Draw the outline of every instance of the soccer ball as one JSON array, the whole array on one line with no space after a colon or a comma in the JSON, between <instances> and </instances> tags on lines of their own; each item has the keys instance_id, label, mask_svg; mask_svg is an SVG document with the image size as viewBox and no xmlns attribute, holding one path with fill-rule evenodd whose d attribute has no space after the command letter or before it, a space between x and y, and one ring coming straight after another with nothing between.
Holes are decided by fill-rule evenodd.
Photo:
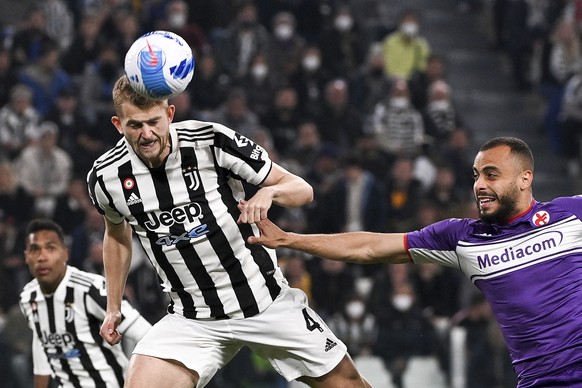
<instances>
[{"instance_id":1,"label":"soccer ball","mask_svg":"<svg viewBox=\"0 0 582 388\"><path fill-rule=\"evenodd\" d=\"M141 36L130 47L125 56L124 69L131 85L136 92L145 97L156 100L168 99L183 92L192 79L195 63L191 48L181 36L168 31L152 31Z\"/></svg>"}]
</instances>

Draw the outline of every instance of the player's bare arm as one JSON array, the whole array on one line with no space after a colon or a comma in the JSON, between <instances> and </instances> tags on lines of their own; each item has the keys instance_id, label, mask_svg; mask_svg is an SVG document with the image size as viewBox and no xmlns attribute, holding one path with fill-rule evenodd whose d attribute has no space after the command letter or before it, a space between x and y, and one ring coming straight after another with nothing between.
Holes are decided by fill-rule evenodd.
<instances>
[{"instance_id":1,"label":"player's bare arm","mask_svg":"<svg viewBox=\"0 0 582 388\"><path fill-rule=\"evenodd\" d=\"M286 207L298 207L310 203L313 199L313 189L305 180L300 177L289 172L277 164L273 163L273 167L261 187L253 197L247 200L241 200L238 207L241 212L238 222L247 223L254 223L267 218L269 210L273 203Z\"/></svg>"},{"instance_id":2,"label":"player's bare arm","mask_svg":"<svg viewBox=\"0 0 582 388\"><path fill-rule=\"evenodd\" d=\"M391 263L405 263L409 261L405 246L403 233L396 233L386 234L367 232L354 232L338 234L299 234L286 232L267 219L257 223L261 235L249 237L248 242L252 244L259 244L272 248L285 247L305 252L315 256L333 260L346 261L365 264L382 262Z\"/></svg>"},{"instance_id":3,"label":"player's bare arm","mask_svg":"<svg viewBox=\"0 0 582 388\"><path fill-rule=\"evenodd\" d=\"M115 345L121 341L121 336L117 330L117 328L121 321L121 304L126 281L131 261L131 228L125 221L119 224L113 224L105 218L105 224L106 228L104 236L103 260L105 275L107 282L107 314L100 331L101 336L111 345Z\"/></svg>"}]
</instances>

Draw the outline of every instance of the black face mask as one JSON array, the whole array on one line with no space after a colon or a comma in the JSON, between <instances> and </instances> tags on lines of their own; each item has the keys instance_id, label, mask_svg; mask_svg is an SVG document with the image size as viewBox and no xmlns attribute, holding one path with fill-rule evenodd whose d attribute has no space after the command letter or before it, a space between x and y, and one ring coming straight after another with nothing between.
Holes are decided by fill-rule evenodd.
<instances>
[{"instance_id":1,"label":"black face mask","mask_svg":"<svg viewBox=\"0 0 582 388\"><path fill-rule=\"evenodd\" d=\"M255 25L255 22L253 21L249 21L245 20L240 22L240 25L242 29L248 30L252 29Z\"/></svg>"},{"instance_id":2,"label":"black face mask","mask_svg":"<svg viewBox=\"0 0 582 388\"><path fill-rule=\"evenodd\" d=\"M369 74L374 77L379 77L383 76L384 72L385 71L381 68L371 68L370 67Z\"/></svg>"}]
</instances>

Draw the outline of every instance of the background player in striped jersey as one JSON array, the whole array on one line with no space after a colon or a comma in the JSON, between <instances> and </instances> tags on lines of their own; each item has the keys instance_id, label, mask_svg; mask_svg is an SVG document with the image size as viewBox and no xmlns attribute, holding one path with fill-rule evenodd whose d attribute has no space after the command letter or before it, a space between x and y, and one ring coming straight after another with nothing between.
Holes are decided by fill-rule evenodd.
<instances>
[{"instance_id":1,"label":"background player in striped jersey","mask_svg":"<svg viewBox=\"0 0 582 388\"><path fill-rule=\"evenodd\" d=\"M96 208L105 216L104 262L108 294L108 313L101 330L102 335L111 345L119 342L121 337L118 331L121 298L131 259L131 234L135 232L161 280L163 289L172 297L167 313L137 345L132 356L126 383L128 387L203 387L243 346L247 346L270 362L277 371L289 381L297 379L316 387L364 387L369 386L357 371L344 345L309 306L305 294L300 290L291 288L283 277L273 250L246 244L246 238L258 232L254 223L266 218L272 204L295 208L312 201L313 191L307 182L272 162L262 147L224 125L192 120L173 123L175 108L166 101L149 100L136 94L125 76L117 81L112 92L116 114L111 121L123 137L114 148L97 159L88 175L89 190ZM242 182L258 187L254 195L247 197Z\"/></svg>"},{"instance_id":2,"label":"background player in striped jersey","mask_svg":"<svg viewBox=\"0 0 582 388\"><path fill-rule=\"evenodd\" d=\"M534 200L532 187L534 163L533 155L525 142L511 137L499 137L486 142L481 148L474 161L474 193L481 219L448 219L410 233L375 233L359 232L330 235L303 235L284 232L267 220L260 222L261 238L250 237L248 242L263 244L272 248L287 247L330 259L363 263L383 262L394 263L436 263L461 269L483 293L491 306L505 338L518 379L518 388L582 387L582 196L562 197L543 203Z\"/></svg>"},{"instance_id":3,"label":"background player in striped jersey","mask_svg":"<svg viewBox=\"0 0 582 388\"><path fill-rule=\"evenodd\" d=\"M59 225L50 220L37 219L30 222L27 229L25 256L26 262L34 279L25 286L20 298L20 306L33 332L33 360L35 380L35 388L49 387L51 375L59 387L122 387L128 360L121 347L112 347L99 336L100 325L105 316L106 299L105 294L105 280L102 276L81 271L76 268L67 265L68 250L65 245L63 231ZM122 305L122 319L119 330L136 342L152 327L125 299Z\"/></svg>"}]
</instances>

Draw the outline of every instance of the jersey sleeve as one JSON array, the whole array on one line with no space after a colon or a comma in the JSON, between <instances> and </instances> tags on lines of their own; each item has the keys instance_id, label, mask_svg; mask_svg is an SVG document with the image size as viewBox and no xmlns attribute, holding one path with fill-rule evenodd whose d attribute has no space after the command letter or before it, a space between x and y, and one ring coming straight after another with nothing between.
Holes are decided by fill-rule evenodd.
<instances>
[{"instance_id":1,"label":"jersey sleeve","mask_svg":"<svg viewBox=\"0 0 582 388\"><path fill-rule=\"evenodd\" d=\"M87 175L88 190L90 198L95 208L110 221L114 224L118 224L122 222L124 218L113 205L112 201L104 189L103 181L98 177L94 167Z\"/></svg>"},{"instance_id":2,"label":"jersey sleeve","mask_svg":"<svg viewBox=\"0 0 582 388\"><path fill-rule=\"evenodd\" d=\"M263 147L244 136L221 124L213 123L215 134L215 154L217 161L220 166L229 170L237 176L250 183L256 185L261 184L266 178L272 167L272 163L267 152Z\"/></svg>"},{"instance_id":3,"label":"jersey sleeve","mask_svg":"<svg viewBox=\"0 0 582 388\"><path fill-rule=\"evenodd\" d=\"M453 267L459 267L458 256L456 252L457 245L461 234L467 227L467 220L459 219L447 219L428 226L422 229L412 232L406 234L406 247L414 263L418 264L427 263L433 263Z\"/></svg>"}]
</instances>

